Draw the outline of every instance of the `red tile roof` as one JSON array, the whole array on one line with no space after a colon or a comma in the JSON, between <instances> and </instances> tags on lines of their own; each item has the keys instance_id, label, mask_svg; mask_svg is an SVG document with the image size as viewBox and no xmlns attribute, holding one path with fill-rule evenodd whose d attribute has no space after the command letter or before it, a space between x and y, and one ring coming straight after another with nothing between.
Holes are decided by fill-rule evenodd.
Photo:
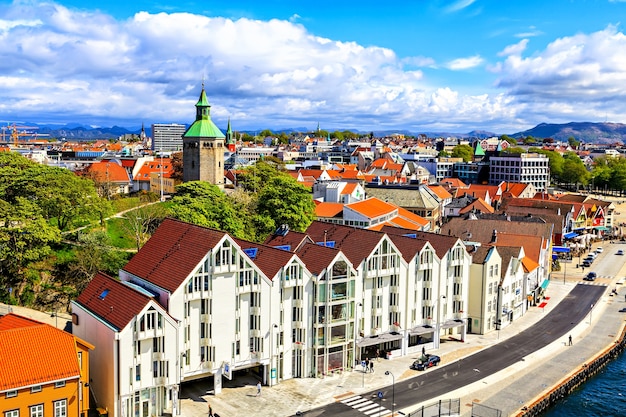
<instances>
[{"instance_id":1,"label":"red tile roof","mask_svg":"<svg viewBox=\"0 0 626 417\"><path fill-rule=\"evenodd\" d=\"M130 182L129 174L121 165L115 162L107 161L101 161L89 165L85 168L84 173L99 181L103 181L118 182L122 183L126 182Z\"/></svg>"},{"instance_id":2,"label":"red tile roof","mask_svg":"<svg viewBox=\"0 0 626 417\"><path fill-rule=\"evenodd\" d=\"M141 311L149 302L152 298L103 273L98 273L87 286L75 301L119 331L125 328Z\"/></svg>"},{"instance_id":3,"label":"red tile roof","mask_svg":"<svg viewBox=\"0 0 626 417\"><path fill-rule=\"evenodd\" d=\"M346 207L365 216L369 218L375 218L392 212L397 210L397 206L386 202L374 197L364 200L353 203L347 204Z\"/></svg>"},{"instance_id":4,"label":"red tile roof","mask_svg":"<svg viewBox=\"0 0 626 417\"><path fill-rule=\"evenodd\" d=\"M176 290L198 266L202 259L228 234L224 232L199 226L169 218L164 220L141 250L129 261L123 269L128 272L153 283L171 292Z\"/></svg>"},{"instance_id":5,"label":"red tile roof","mask_svg":"<svg viewBox=\"0 0 626 417\"><path fill-rule=\"evenodd\" d=\"M77 356L76 339L70 334L47 324L39 323L29 319L22 320L12 313L0 318L1 327L0 336L0 391L10 390L34 385L38 385L60 380L74 379L80 377L80 371Z\"/></svg>"},{"instance_id":6,"label":"red tile roof","mask_svg":"<svg viewBox=\"0 0 626 417\"><path fill-rule=\"evenodd\" d=\"M296 253L300 259L304 262L308 270L314 274L318 275L328 268L332 261L337 257L339 250L312 243L306 243L299 248L299 249Z\"/></svg>"},{"instance_id":7,"label":"red tile roof","mask_svg":"<svg viewBox=\"0 0 626 417\"><path fill-rule=\"evenodd\" d=\"M339 216L340 218L343 211L344 204L340 203L324 202L320 202L316 204L315 211L316 216L326 218L334 217Z\"/></svg>"},{"instance_id":8,"label":"red tile roof","mask_svg":"<svg viewBox=\"0 0 626 417\"><path fill-rule=\"evenodd\" d=\"M371 254L384 237L384 234L374 231L334 224L315 221L307 228L306 232L314 242L335 241L334 247L341 250L356 268Z\"/></svg>"}]
</instances>

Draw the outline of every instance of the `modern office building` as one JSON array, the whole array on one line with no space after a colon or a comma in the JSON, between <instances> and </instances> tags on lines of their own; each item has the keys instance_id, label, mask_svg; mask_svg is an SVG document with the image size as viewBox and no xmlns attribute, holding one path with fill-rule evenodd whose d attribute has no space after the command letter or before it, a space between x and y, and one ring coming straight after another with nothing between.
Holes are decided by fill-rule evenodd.
<instances>
[{"instance_id":1,"label":"modern office building","mask_svg":"<svg viewBox=\"0 0 626 417\"><path fill-rule=\"evenodd\" d=\"M169 124L152 124L152 150L159 151L182 151L183 142L182 137L186 130L186 125L173 123Z\"/></svg>"},{"instance_id":2,"label":"modern office building","mask_svg":"<svg viewBox=\"0 0 626 417\"><path fill-rule=\"evenodd\" d=\"M504 181L531 184L539 191L546 191L550 183L550 176L549 159L544 155L533 153L522 154L492 157L490 159L489 182L492 184L498 184Z\"/></svg>"}]
</instances>

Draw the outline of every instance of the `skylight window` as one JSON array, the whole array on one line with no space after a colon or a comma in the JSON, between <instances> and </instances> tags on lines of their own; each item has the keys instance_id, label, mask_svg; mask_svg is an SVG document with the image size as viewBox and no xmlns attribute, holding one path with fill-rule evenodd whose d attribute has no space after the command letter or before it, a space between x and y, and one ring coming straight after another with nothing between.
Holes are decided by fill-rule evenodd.
<instances>
[{"instance_id":1,"label":"skylight window","mask_svg":"<svg viewBox=\"0 0 626 417\"><path fill-rule=\"evenodd\" d=\"M110 290L109 289L105 289L99 296L98 298L102 300L106 297Z\"/></svg>"}]
</instances>

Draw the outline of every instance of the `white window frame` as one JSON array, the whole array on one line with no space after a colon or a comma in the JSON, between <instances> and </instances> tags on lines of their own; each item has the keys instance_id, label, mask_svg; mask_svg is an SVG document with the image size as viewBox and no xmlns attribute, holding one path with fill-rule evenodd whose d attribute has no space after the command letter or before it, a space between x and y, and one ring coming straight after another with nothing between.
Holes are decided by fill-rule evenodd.
<instances>
[{"instance_id":1,"label":"white window frame","mask_svg":"<svg viewBox=\"0 0 626 417\"><path fill-rule=\"evenodd\" d=\"M67 402L66 398L61 400L55 401L53 403L54 408L54 412L53 416L56 417L67 417Z\"/></svg>"},{"instance_id":2,"label":"white window frame","mask_svg":"<svg viewBox=\"0 0 626 417\"><path fill-rule=\"evenodd\" d=\"M44 405L42 404L38 404L29 407L30 415L30 417L43 417L44 415Z\"/></svg>"}]
</instances>

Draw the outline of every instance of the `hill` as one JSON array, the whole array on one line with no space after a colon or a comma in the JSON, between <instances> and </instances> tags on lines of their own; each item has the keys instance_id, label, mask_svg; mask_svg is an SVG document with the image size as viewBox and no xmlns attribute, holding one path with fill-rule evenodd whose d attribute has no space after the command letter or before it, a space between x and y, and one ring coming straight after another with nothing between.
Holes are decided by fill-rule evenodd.
<instances>
[{"instance_id":1,"label":"hill","mask_svg":"<svg viewBox=\"0 0 626 417\"><path fill-rule=\"evenodd\" d=\"M562 141L566 141L572 136L577 140L584 142L601 143L626 142L626 124L618 123L571 122L564 124L556 124L542 123L531 129L510 135L515 138L530 136L540 139L551 138Z\"/></svg>"}]
</instances>

